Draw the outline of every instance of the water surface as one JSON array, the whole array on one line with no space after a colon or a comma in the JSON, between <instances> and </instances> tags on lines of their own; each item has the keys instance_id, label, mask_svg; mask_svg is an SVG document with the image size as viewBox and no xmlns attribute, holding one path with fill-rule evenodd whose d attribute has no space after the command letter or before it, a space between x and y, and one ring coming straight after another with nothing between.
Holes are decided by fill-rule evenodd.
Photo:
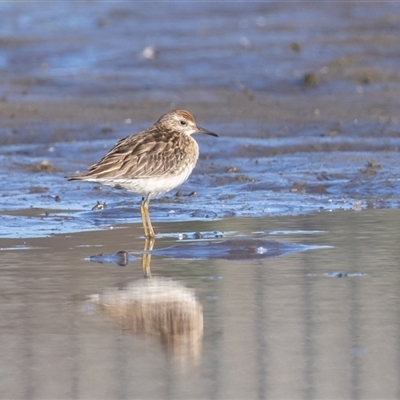
<instances>
[{"instance_id":1,"label":"water surface","mask_svg":"<svg viewBox=\"0 0 400 400\"><path fill-rule=\"evenodd\" d=\"M236 218L193 224L197 232L206 232L211 227L231 237L231 247L243 238L309 246L308 250L269 257L268 250L258 259L194 259L184 252L184 246L223 243L224 239L180 240L166 236L155 241L155 250L178 246L174 254L152 256L150 265L152 277L144 280L140 253L144 244L139 224L120 226L116 229L32 239L10 239L2 241L1 313L2 317L0 355L9 368L0 370L2 396L17 398L263 398L396 398L399 394L400 344L398 310L400 299L399 250L398 246L400 215L397 209L322 213L292 217L245 219ZM167 343L160 332L145 332L133 327L123 318L98 307L96 294L120 296L131 285L141 286L152 280L174 281L174 289L163 289L160 293L169 294L177 304L196 304L197 319L201 317L204 325L192 327L196 336L180 345ZM93 255L114 253L122 249L131 253L131 260L124 268L112 262L102 264L88 260ZM186 223L164 223L163 228L171 232L184 231Z\"/></svg>"}]
</instances>

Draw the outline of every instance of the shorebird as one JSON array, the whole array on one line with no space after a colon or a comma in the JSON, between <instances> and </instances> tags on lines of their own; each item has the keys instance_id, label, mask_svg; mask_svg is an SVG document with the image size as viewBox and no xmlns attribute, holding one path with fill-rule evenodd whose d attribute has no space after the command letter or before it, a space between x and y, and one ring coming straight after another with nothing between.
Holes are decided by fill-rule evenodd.
<instances>
[{"instance_id":1,"label":"shorebird","mask_svg":"<svg viewBox=\"0 0 400 400\"><path fill-rule=\"evenodd\" d=\"M146 239L154 239L155 237L149 214L149 204L151 197L168 192L185 182L196 165L199 155L199 148L197 142L190 136L195 133L202 133L217 137L218 135L205 129L198 127L192 115L187 110L175 110L161 116L157 122L149 128L136 134L128 136L118 141L102 159L90 167L87 172L67 177L67 180L95 182L110 186L124 189L142 196L140 211Z\"/></svg>"}]
</instances>

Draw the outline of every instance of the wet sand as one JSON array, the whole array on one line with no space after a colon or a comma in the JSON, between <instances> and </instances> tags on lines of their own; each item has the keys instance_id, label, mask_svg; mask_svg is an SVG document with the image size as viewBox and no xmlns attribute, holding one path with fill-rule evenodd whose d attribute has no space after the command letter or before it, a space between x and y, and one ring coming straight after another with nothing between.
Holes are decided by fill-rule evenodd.
<instances>
[{"instance_id":1,"label":"wet sand","mask_svg":"<svg viewBox=\"0 0 400 400\"><path fill-rule=\"evenodd\" d=\"M248 7L238 4L159 4L160 9L151 8L152 18L144 23L145 5L81 3L76 11L74 3L64 3L61 10L48 3L44 14L30 4L4 4L1 10L9 18L1 32L0 114L2 121L0 131L2 178L8 183L2 187L3 210L14 210L13 220L22 230L12 233L6 226L4 235L31 236L24 228L28 209L50 209L42 218L55 213L64 223L55 230L64 232L80 230L76 215L65 218L64 210L90 211L97 201L106 202L119 222L126 220L127 214L120 209L122 200L128 202L133 222L139 221L136 211L137 197L105 190L100 194L90 186L64 182L63 176L85 169L99 158L120 138L149 126L163 113L175 108L190 109L199 124L219 133L220 139L200 138L201 160L191 178L181 189L182 194L198 193L195 200L171 194L159 204L153 203L152 215L162 221L171 210L180 218L273 215L287 215L313 211L358 208L395 208L399 206L400 80L397 55L400 47L398 36L399 8L396 3L374 4L345 2L320 5L305 3L295 5L253 4ZM86 216L80 228L88 229ZM51 233L41 225L41 234ZM19 224L15 213L24 216Z\"/></svg>"}]
</instances>

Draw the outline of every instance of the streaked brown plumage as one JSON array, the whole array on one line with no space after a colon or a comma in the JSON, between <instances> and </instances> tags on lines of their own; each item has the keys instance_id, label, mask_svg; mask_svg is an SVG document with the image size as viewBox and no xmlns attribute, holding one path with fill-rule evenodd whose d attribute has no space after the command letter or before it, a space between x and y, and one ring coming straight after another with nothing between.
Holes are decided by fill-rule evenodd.
<instances>
[{"instance_id":1,"label":"streaked brown plumage","mask_svg":"<svg viewBox=\"0 0 400 400\"><path fill-rule=\"evenodd\" d=\"M175 110L164 115L151 127L137 134L126 137L117 142L115 146L98 162L91 166L86 173L70 176L68 180L78 180L96 182L115 187L120 187L143 196L140 209L146 238L154 238L154 233L148 211L150 197L168 192L183 183L189 176L196 164L199 154L197 142L190 136L194 133L204 133L214 136L218 135L197 126L192 115L186 110Z\"/></svg>"}]
</instances>

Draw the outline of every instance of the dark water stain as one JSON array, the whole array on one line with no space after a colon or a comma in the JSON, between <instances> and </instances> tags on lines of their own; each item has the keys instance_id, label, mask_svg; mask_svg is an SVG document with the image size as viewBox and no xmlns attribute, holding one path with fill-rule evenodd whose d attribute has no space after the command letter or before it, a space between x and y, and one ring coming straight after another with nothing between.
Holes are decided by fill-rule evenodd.
<instances>
[{"instance_id":1,"label":"dark water stain","mask_svg":"<svg viewBox=\"0 0 400 400\"><path fill-rule=\"evenodd\" d=\"M152 254L165 257L178 258L195 259L199 260L210 259L239 260L237 261L261 259L280 256L285 254L313 249L314 247L300 244L280 242L275 240L247 238L236 238L222 241L218 241L194 243L188 243L167 248L154 250Z\"/></svg>"},{"instance_id":2,"label":"dark water stain","mask_svg":"<svg viewBox=\"0 0 400 400\"><path fill-rule=\"evenodd\" d=\"M125 266L132 262L136 260L136 257L123 250L121 250L117 252L112 254L101 254L90 256L88 259L89 261L103 264L108 263L113 263L119 266Z\"/></svg>"},{"instance_id":3,"label":"dark water stain","mask_svg":"<svg viewBox=\"0 0 400 400\"><path fill-rule=\"evenodd\" d=\"M249 238L242 237L220 241L212 241L204 240L187 242L182 244L165 248L156 249L145 253L160 257L166 257L176 259L201 260L211 260L216 259L237 261L254 260L270 258L276 257L295 252L300 252L308 250L315 250L319 249L330 248L330 246L303 245L301 244L281 242L277 240ZM90 256L88 260L98 263L113 263L120 266L125 266L132 262L138 258L123 249L113 254L102 254Z\"/></svg>"}]
</instances>

